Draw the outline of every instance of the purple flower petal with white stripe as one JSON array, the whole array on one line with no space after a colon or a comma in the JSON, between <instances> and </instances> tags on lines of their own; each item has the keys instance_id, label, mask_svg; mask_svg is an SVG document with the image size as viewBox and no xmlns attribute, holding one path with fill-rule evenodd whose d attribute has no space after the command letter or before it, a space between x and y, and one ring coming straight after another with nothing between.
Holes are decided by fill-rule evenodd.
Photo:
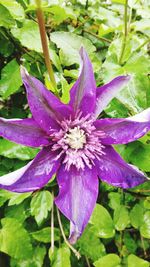
<instances>
[{"instance_id":1,"label":"purple flower petal with white stripe","mask_svg":"<svg viewBox=\"0 0 150 267\"><path fill-rule=\"evenodd\" d=\"M63 104L50 92L45 87L42 83L35 78L31 76L23 69L22 71L23 79L27 92L28 101L33 119L13 120L0 119L0 135L12 141L29 146L37 147L42 145L42 149L35 158L35 159L22 168L6 175L0 177L0 188L18 192L25 192L37 190L44 186L56 171L59 188L59 193L55 201L56 204L61 211L71 222L70 233L70 242L74 244L81 234L88 222L96 202L98 193L98 176L104 181L112 185L125 188L133 187L145 182L147 178L144 174L134 166L127 164L110 145L120 143L127 143L133 141L142 136L150 130L150 108L139 114L129 118L111 119L103 119L96 121L95 114L98 115L129 80L129 76L119 76L109 83L101 87L96 90L96 86L92 66L87 54L82 47L80 53L82 61L81 72L79 78L71 89L71 99L68 105Z\"/></svg>"},{"instance_id":2,"label":"purple flower petal with white stripe","mask_svg":"<svg viewBox=\"0 0 150 267\"><path fill-rule=\"evenodd\" d=\"M65 117L69 117L72 111L71 107L68 105L63 105L58 98L45 88L45 86L37 79L29 75L27 71L22 67L21 69L21 73L24 84L26 88L28 101L33 117L40 127L48 133L53 129L59 129L58 120L62 120L64 116Z\"/></svg>"},{"instance_id":3,"label":"purple flower petal with white stripe","mask_svg":"<svg viewBox=\"0 0 150 267\"><path fill-rule=\"evenodd\" d=\"M95 109L96 99L96 82L95 82L93 70L92 65L89 59L87 54L83 48L81 48L80 53L81 58L82 60L81 67L81 71L80 75L78 79L73 86L70 92L70 104L76 112L78 109L82 110L82 114L85 116L90 113L93 113Z\"/></svg>"},{"instance_id":4,"label":"purple flower petal with white stripe","mask_svg":"<svg viewBox=\"0 0 150 267\"><path fill-rule=\"evenodd\" d=\"M115 78L110 82L102 86L97 88L96 93L96 106L95 113L96 117L104 110L109 103L122 89L129 81L131 77L128 75L124 76L119 76Z\"/></svg>"},{"instance_id":5,"label":"purple flower petal with white stripe","mask_svg":"<svg viewBox=\"0 0 150 267\"><path fill-rule=\"evenodd\" d=\"M49 143L48 137L46 134L33 119L21 119L23 120L15 119L6 119L0 118L0 136L1 136L9 140L26 146L37 147L38 147L50 144Z\"/></svg>"},{"instance_id":6,"label":"purple flower petal with white stripe","mask_svg":"<svg viewBox=\"0 0 150 267\"><path fill-rule=\"evenodd\" d=\"M97 129L102 131L106 134L105 135L103 139L103 144L108 144L106 145L115 144L125 144L133 141L136 140L144 135L150 130L150 107L142 112L134 116L128 118L116 119L109 119L109 118L98 120L94 123Z\"/></svg>"},{"instance_id":7,"label":"purple flower petal with white stripe","mask_svg":"<svg viewBox=\"0 0 150 267\"><path fill-rule=\"evenodd\" d=\"M25 166L13 172L0 177L0 188L6 189L13 192L20 192L18 193L25 192L34 191L39 189L48 183L48 182L52 176L57 170L60 164L60 160L55 160L58 158L57 157L56 153L52 152L50 147L46 147L48 148L43 148L43 150L38 153L34 160L30 162Z\"/></svg>"},{"instance_id":8,"label":"purple flower petal with white stripe","mask_svg":"<svg viewBox=\"0 0 150 267\"><path fill-rule=\"evenodd\" d=\"M78 170L74 167L71 167L69 172L66 172L65 167L66 166L62 166L58 172L57 177L57 181L60 189L59 194L55 200L55 203L64 215L71 221L70 236L70 243L75 243L83 231L90 218L92 212L96 203L97 198L98 194L98 180L96 168L89 169L87 166L84 170Z\"/></svg>"},{"instance_id":9,"label":"purple flower petal with white stripe","mask_svg":"<svg viewBox=\"0 0 150 267\"><path fill-rule=\"evenodd\" d=\"M109 146L105 146L104 152L105 154L100 159L95 161L95 162L100 180L101 179L105 182L114 186L125 188L131 188L141 184L145 182L147 178L146 177L142 172L138 170L138 168L132 165L127 164L113 148L114 147Z\"/></svg>"}]
</instances>

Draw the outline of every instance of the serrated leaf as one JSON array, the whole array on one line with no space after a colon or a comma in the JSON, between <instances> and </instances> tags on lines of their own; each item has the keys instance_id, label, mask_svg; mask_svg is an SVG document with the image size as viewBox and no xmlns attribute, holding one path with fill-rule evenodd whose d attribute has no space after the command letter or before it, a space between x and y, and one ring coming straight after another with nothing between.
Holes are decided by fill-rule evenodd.
<instances>
[{"instance_id":1,"label":"serrated leaf","mask_svg":"<svg viewBox=\"0 0 150 267\"><path fill-rule=\"evenodd\" d=\"M0 231L0 251L4 252L5 253L14 258L19 259L23 259L31 257L32 253L32 245L31 245L29 236L27 232L21 224L14 218L5 218L1 220L2 227Z\"/></svg>"},{"instance_id":2,"label":"serrated leaf","mask_svg":"<svg viewBox=\"0 0 150 267\"><path fill-rule=\"evenodd\" d=\"M31 196L32 193L30 192L26 193L21 193L23 194L17 193L12 193L12 197L10 199L8 203L8 206L17 205L18 205L24 201L24 200L30 196Z\"/></svg>"},{"instance_id":3,"label":"serrated leaf","mask_svg":"<svg viewBox=\"0 0 150 267\"><path fill-rule=\"evenodd\" d=\"M5 139L0 139L0 155L5 157L12 158L17 158L21 160L28 160L33 159L36 155L38 151L38 149L35 149L23 146L9 141Z\"/></svg>"},{"instance_id":4,"label":"serrated leaf","mask_svg":"<svg viewBox=\"0 0 150 267\"><path fill-rule=\"evenodd\" d=\"M22 84L22 82L20 72L20 68L16 60L14 59L8 63L2 70L1 74L0 87L0 95L1 95L3 99L7 99L9 96L17 91L19 91L18 90Z\"/></svg>"},{"instance_id":5,"label":"serrated leaf","mask_svg":"<svg viewBox=\"0 0 150 267\"><path fill-rule=\"evenodd\" d=\"M36 240L44 243L50 243L51 239L51 228L49 227L45 227L47 228L44 228L38 231L34 232L31 233L32 237ZM60 239L60 233L59 229L55 228L54 229L54 240L56 241Z\"/></svg>"},{"instance_id":6,"label":"serrated leaf","mask_svg":"<svg viewBox=\"0 0 150 267\"><path fill-rule=\"evenodd\" d=\"M45 190L44 191L38 192L34 195L31 201L30 208L31 206L31 215L35 217L36 222L39 224L41 224L44 219L47 218L48 214L48 213L51 209L53 204L53 198L50 192Z\"/></svg>"},{"instance_id":7,"label":"serrated leaf","mask_svg":"<svg viewBox=\"0 0 150 267\"><path fill-rule=\"evenodd\" d=\"M104 238L109 238L114 236L115 232L114 225L111 217L107 210L102 206L98 204L96 204L96 206L90 219L90 223L93 224L93 229L94 231L99 237Z\"/></svg>"},{"instance_id":8,"label":"serrated leaf","mask_svg":"<svg viewBox=\"0 0 150 267\"><path fill-rule=\"evenodd\" d=\"M121 260L120 260L119 256L118 256L115 254L109 254L99 259L98 261L94 262L94 266L97 267L105 267L103 266L112 267L121 267L120 264Z\"/></svg>"}]
</instances>

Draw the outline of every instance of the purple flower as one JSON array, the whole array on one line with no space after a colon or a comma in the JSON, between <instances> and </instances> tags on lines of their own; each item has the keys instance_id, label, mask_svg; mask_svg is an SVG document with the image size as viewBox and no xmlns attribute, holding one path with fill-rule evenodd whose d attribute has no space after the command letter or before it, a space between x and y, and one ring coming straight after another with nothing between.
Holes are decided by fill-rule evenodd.
<instances>
[{"instance_id":1,"label":"purple flower","mask_svg":"<svg viewBox=\"0 0 150 267\"><path fill-rule=\"evenodd\" d=\"M9 120L0 118L0 135L5 138L23 145L35 147L41 147L41 151L37 155L35 159L22 168L6 175L0 177L0 188L6 189L15 192L24 192L33 191L41 188L49 181L53 174L57 173L57 180L59 187L59 193L55 200L56 205L61 211L71 222L70 233L70 242L75 243L87 224L96 202L98 194L98 178L112 185L124 188L128 188L136 186L144 182L146 179L145 175L134 166L127 164L112 147L113 144L125 144L133 141L144 135L150 128L150 108L132 117L115 119L106 118L98 120L95 119L99 114L129 80L130 76L119 76L103 86L96 88L95 80L91 63L83 47L80 52L82 63L80 75L71 90L70 102L66 105L62 103L50 92L46 89L42 83L35 78L31 76L22 68L22 78L26 88L28 101L33 117L26 119L17 119Z\"/></svg>"}]
</instances>

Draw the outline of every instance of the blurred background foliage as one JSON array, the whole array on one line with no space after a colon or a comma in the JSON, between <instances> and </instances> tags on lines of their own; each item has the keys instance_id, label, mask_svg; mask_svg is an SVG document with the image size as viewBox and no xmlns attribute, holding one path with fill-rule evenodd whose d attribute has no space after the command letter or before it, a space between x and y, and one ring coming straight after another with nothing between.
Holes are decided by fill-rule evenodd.
<instances>
[{"instance_id":1,"label":"blurred background foliage","mask_svg":"<svg viewBox=\"0 0 150 267\"><path fill-rule=\"evenodd\" d=\"M100 182L100 192L97 204L86 230L75 246L82 256L79 261L64 242L59 227L56 210L54 208L54 231L55 249L53 254L51 250L51 211L53 204L52 189L57 196L58 188L54 178L43 190L32 193L18 194L0 190L0 267L71 267L93 267L148 267L150 258L150 190L148 182L131 190L122 190ZM78 49L84 44L93 64L97 85L99 86L120 74L132 74L132 80L124 90L116 96L103 113L102 117L124 117L136 114L150 106L150 82L149 78L150 68L150 2L146 0L128 0L127 17L127 34L124 36L124 12L126 0L67 0L42 1L46 24L47 35L50 41L49 48L58 88L62 101L67 104L69 97L69 91L78 74L79 60ZM20 64L24 65L30 73L43 81L49 90L53 90L51 86L44 62L36 16L36 7L34 1L22 0L0 0L0 66L1 70L0 89L0 116L7 118L25 118L31 116L27 102L24 89L20 75ZM12 143L0 138L0 175L10 172L24 165L36 155L37 150ZM150 133L133 143L126 145L120 145L115 147L125 160L137 166L149 176L150 172ZM67 237L69 233L69 222L61 215L62 224Z\"/></svg>"}]
</instances>

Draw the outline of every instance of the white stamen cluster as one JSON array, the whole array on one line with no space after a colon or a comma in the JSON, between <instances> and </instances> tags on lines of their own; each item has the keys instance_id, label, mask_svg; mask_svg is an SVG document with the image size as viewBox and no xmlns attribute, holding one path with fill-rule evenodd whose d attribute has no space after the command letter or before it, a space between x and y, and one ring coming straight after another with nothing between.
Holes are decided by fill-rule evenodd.
<instances>
[{"instance_id":1,"label":"white stamen cluster","mask_svg":"<svg viewBox=\"0 0 150 267\"><path fill-rule=\"evenodd\" d=\"M86 164L90 169L94 164L94 160L100 158L104 154L103 150L104 146L101 144L101 140L104 136L104 133L102 131L96 130L95 126L93 125L94 119L89 116L83 117L80 112L75 119L70 118L65 120L60 123L62 129L58 132L55 131L50 137L53 143L52 148L53 151L58 151L58 158L62 156L63 158L63 162L65 165L66 170L69 170L72 165L76 166L77 170L81 169L84 170Z\"/></svg>"}]
</instances>

